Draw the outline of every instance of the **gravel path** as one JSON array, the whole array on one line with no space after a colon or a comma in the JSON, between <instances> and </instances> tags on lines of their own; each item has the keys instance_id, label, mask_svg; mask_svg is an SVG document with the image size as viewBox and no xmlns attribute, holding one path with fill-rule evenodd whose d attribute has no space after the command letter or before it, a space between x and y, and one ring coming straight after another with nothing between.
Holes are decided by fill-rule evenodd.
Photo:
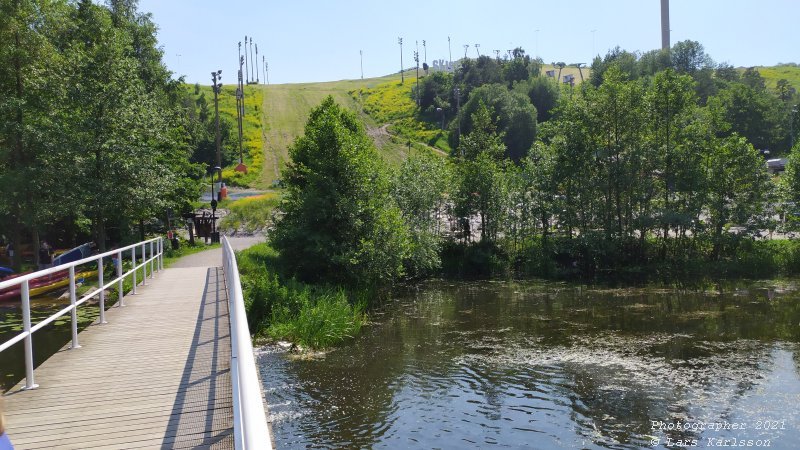
<instances>
[{"instance_id":1,"label":"gravel path","mask_svg":"<svg viewBox=\"0 0 800 450\"><path fill-rule=\"evenodd\" d=\"M170 266L172 268L209 267L217 267L222 266L222 248L217 248L197 253L181 258ZM250 247L254 245L265 241L264 235L258 235L254 236L228 237L234 250L242 250Z\"/></svg>"}]
</instances>

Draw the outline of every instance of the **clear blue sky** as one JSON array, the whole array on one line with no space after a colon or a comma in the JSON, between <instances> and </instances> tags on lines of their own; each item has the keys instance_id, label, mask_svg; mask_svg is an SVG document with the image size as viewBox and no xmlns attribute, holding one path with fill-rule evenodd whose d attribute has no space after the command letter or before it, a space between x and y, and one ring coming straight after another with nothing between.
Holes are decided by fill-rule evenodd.
<instances>
[{"instance_id":1,"label":"clear blue sky","mask_svg":"<svg viewBox=\"0 0 800 450\"><path fill-rule=\"evenodd\" d=\"M222 68L225 84L235 83L237 44L246 35L252 37L269 64L269 77L272 84L360 78L359 50L363 50L364 77L380 76L399 70L400 53L397 38L403 36L403 61L406 68L413 66L414 41L419 41L420 60L424 59L422 40L426 40L428 63L435 59L448 59L448 35L451 39L454 60L464 56L464 44L470 44L469 57L476 57L475 43L480 44L481 55L522 46L530 54L538 54L544 61L591 62L592 57L616 46L633 51L645 51L660 47L660 0L544 1L475 0L409 2L374 0L350 0L334 1L288 0L280 1L140 0L140 11L152 13L159 28L159 37L168 67L193 83L210 84L210 71ZM698 40L716 62L727 62L735 66L772 65L782 62L800 62L799 39L795 31L800 24L800 0L671 0L671 43L687 39Z\"/></svg>"}]
</instances>

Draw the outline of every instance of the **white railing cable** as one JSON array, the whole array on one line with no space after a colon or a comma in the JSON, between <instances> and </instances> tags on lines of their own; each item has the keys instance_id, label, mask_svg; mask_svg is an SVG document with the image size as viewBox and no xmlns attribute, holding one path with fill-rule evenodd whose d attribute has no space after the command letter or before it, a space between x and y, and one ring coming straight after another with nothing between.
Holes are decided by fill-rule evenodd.
<instances>
[{"instance_id":1,"label":"white railing cable","mask_svg":"<svg viewBox=\"0 0 800 450\"><path fill-rule=\"evenodd\" d=\"M225 278L225 285L228 294L232 352L231 361L231 374L233 393L234 431L235 448L251 450L272 448L271 436L264 407L263 396L254 357L250 334L247 321L237 263L233 250L226 236L222 238L223 255L223 266Z\"/></svg>"},{"instance_id":2,"label":"white railing cable","mask_svg":"<svg viewBox=\"0 0 800 450\"><path fill-rule=\"evenodd\" d=\"M151 266L151 279L155 258L159 263L155 265L156 270L163 269L163 238L159 237L72 262L20 276L0 282L0 290L20 285L20 292L23 317L23 331L0 345L0 352L4 351L20 341L24 341L24 348L26 372L26 380L24 389L33 389L38 386L34 379L32 334L64 315L71 313L72 348L80 348L78 341L78 327L77 308L95 296L99 294L101 313L98 321L105 324L105 290L116 284L119 291L118 306L123 306L123 280L130 275L133 287L132 294L136 293L136 271L142 268L146 272L148 262ZM30 302L30 281L48 275L67 270L69 274L70 305L34 325L31 323ZM97 261L99 279L98 288L77 299L75 267ZM103 258L116 256L117 265L117 278L106 282L103 276ZM132 270L122 273L122 255L123 251L130 251L133 264ZM136 265L136 251L141 246L142 253L141 264ZM144 254L145 244L149 244L151 249L150 259L146 259ZM153 251L154 242L158 251L156 255Z\"/></svg>"}]
</instances>

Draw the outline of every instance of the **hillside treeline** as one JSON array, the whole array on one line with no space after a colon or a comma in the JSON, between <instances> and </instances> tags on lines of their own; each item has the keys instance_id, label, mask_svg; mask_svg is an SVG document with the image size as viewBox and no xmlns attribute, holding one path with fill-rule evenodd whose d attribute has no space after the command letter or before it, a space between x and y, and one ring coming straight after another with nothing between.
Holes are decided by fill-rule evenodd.
<instances>
[{"instance_id":1,"label":"hillside treeline","mask_svg":"<svg viewBox=\"0 0 800 450\"><path fill-rule=\"evenodd\" d=\"M565 83L541 73L542 62L517 49L510 60L486 57L464 61L453 74L439 72L420 80L420 117L429 116L438 109L448 112L454 184L447 191L450 216L460 239L445 244L451 268L461 273L486 275L499 271L541 273L563 270L587 273L660 263L686 267L686 260L736 260L754 238L771 231L792 229L797 185L793 155L783 178L769 175L765 159L787 154L798 129L797 91L784 79L770 89L756 69L737 70L726 64L715 64L698 42L683 41L668 51L658 50L640 54L615 49L594 61L585 83ZM554 62L557 74L566 65Z\"/></svg>"},{"instance_id":2,"label":"hillside treeline","mask_svg":"<svg viewBox=\"0 0 800 450\"><path fill-rule=\"evenodd\" d=\"M45 239L59 246L66 246L92 238L102 250L108 243L134 239L143 233L144 225L158 219L166 223L168 209L176 215L190 208L190 203L198 198L199 180L206 170L201 163L212 163L213 122L204 99L197 102L171 74L162 62L162 52L157 46L156 27L149 15L138 13L136 0L109 0L104 6L88 0L3 0L0 4L0 176L0 229L4 239L13 241L17 249L14 265L19 267L23 253L36 255L40 240Z\"/></svg>"}]
</instances>

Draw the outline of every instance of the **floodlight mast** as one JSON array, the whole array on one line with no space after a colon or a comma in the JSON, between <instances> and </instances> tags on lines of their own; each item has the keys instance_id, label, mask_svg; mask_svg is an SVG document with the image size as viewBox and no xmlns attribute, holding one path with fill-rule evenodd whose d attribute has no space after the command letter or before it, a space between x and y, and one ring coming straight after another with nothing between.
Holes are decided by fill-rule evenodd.
<instances>
[{"instance_id":1,"label":"floodlight mast","mask_svg":"<svg viewBox=\"0 0 800 450\"><path fill-rule=\"evenodd\" d=\"M403 51L402 49L403 39L402 37L398 37L398 43L400 47L400 58L401 64L400 68L401 78L401 83L404 83L403 62Z\"/></svg>"},{"instance_id":2,"label":"floodlight mast","mask_svg":"<svg viewBox=\"0 0 800 450\"><path fill-rule=\"evenodd\" d=\"M249 83L249 71L248 67L247 46L248 38L246 34L245 37L244 41L245 47L245 81L248 85Z\"/></svg>"},{"instance_id":3,"label":"floodlight mast","mask_svg":"<svg viewBox=\"0 0 800 450\"><path fill-rule=\"evenodd\" d=\"M216 158L217 166L221 167L221 150L220 127L219 117L218 96L222 88L221 77L221 70L211 72L212 78L212 88L214 93L215 109L215 128Z\"/></svg>"},{"instance_id":4,"label":"floodlight mast","mask_svg":"<svg viewBox=\"0 0 800 450\"><path fill-rule=\"evenodd\" d=\"M243 132L244 104L244 96L243 69L244 59L241 55L239 59L238 80L238 84L236 96L237 100L238 132L240 152L239 165L243 164L243 146L242 142Z\"/></svg>"},{"instance_id":5,"label":"floodlight mast","mask_svg":"<svg viewBox=\"0 0 800 450\"><path fill-rule=\"evenodd\" d=\"M253 48L253 44L252 35L250 38L250 49L251 55L250 53L251 59L252 62L253 60L253 64L251 64L251 68L254 72L255 70L256 65L255 61L252 56ZM255 77L256 76L251 76L249 80L254 81Z\"/></svg>"},{"instance_id":6,"label":"floodlight mast","mask_svg":"<svg viewBox=\"0 0 800 450\"><path fill-rule=\"evenodd\" d=\"M449 60L451 64L452 62L452 56L451 43L451 39L449 35L448 38L448 42Z\"/></svg>"},{"instance_id":7,"label":"floodlight mast","mask_svg":"<svg viewBox=\"0 0 800 450\"><path fill-rule=\"evenodd\" d=\"M421 105L420 104L419 87L419 54L418 50L414 52L414 60L416 64L416 94L417 106Z\"/></svg>"},{"instance_id":8,"label":"floodlight mast","mask_svg":"<svg viewBox=\"0 0 800 450\"><path fill-rule=\"evenodd\" d=\"M480 44L476 44L478 43L474 44L475 48L476 48L476 52L479 58L481 56L479 50Z\"/></svg>"}]
</instances>

